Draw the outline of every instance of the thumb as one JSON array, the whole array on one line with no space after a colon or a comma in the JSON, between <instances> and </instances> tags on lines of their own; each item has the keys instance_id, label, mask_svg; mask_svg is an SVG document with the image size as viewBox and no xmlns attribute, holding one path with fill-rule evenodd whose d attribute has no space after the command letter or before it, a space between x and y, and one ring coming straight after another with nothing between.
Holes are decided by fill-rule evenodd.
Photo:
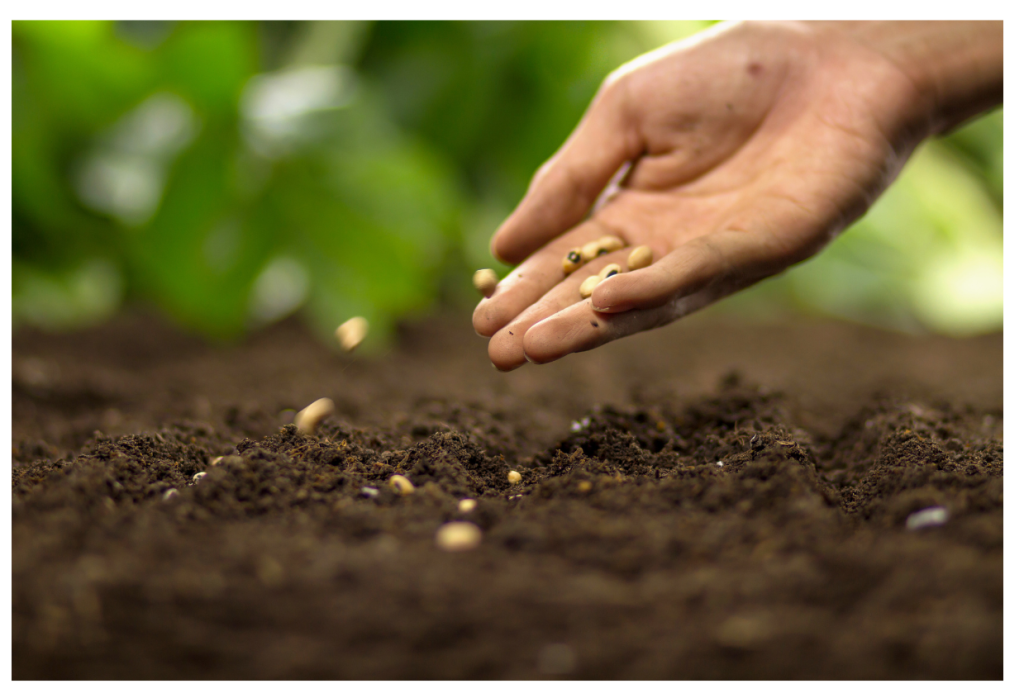
<instances>
[{"instance_id":1,"label":"thumb","mask_svg":"<svg viewBox=\"0 0 1024 698\"><path fill-rule=\"evenodd\" d=\"M496 258L512 264L517 264L548 242L576 225L585 218L595 201L621 166L642 155L643 145L631 123L624 76L608 80L594 99L580 123L562 147L536 173L524 198L491 239L491 251Z\"/></svg>"}]
</instances>

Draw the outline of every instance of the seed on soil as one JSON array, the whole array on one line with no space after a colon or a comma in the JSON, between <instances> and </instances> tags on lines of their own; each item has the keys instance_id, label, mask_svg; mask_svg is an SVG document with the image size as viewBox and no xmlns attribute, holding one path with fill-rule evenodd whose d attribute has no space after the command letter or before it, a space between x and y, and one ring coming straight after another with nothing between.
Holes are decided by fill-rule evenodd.
<instances>
[{"instance_id":1,"label":"seed on soil","mask_svg":"<svg viewBox=\"0 0 1024 698\"><path fill-rule=\"evenodd\" d=\"M379 496L379 490L375 488L369 487L364 487L359 491L362 495L373 498Z\"/></svg>"},{"instance_id":2,"label":"seed on soil","mask_svg":"<svg viewBox=\"0 0 1024 698\"><path fill-rule=\"evenodd\" d=\"M516 484L518 483L523 479L520 473L516 471L509 471L508 476L508 481L512 484Z\"/></svg>"},{"instance_id":3,"label":"seed on soil","mask_svg":"<svg viewBox=\"0 0 1024 698\"><path fill-rule=\"evenodd\" d=\"M598 276L591 276L586 278L581 285L580 290L580 294L583 299L589 298L592 294L593 290L602 279Z\"/></svg>"},{"instance_id":4,"label":"seed on soil","mask_svg":"<svg viewBox=\"0 0 1024 698\"><path fill-rule=\"evenodd\" d=\"M449 522L441 526L436 533L435 539L437 546L443 550L453 552L470 550L477 547L482 539L482 533L479 527L471 522Z\"/></svg>"},{"instance_id":5,"label":"seed on soil","mask_svg":"<svg viewBox=\"0 0 1024 698\"><path fill-rule=\"evenodd\" d=\"M195 474L192 479L193 484L197 484L201 480L206 477L206 472L202 471Z\"/></svg>"},{"instance_id":6,"label":"seed on soil","mask_svg":"<svg viewBox=\"0 0 1024 698\"><path fill-rule=\"evenodd\" d=\"M342 349L346 352L350 352L359 346L368 334L369 324L365 318L356 316L343 323L336 329L335 333Z\"/></svg>"},{"instance_id":7,"label":"seed on soil","mask_svg":"<svg viewBox=\"0 0 1024 698\"><path fill-rule=\"evenodd\" d=\"M224 456L220 456L213 458L210 462L211 467L212 466L216 466L217 465L223 460Z\"/></svg>"},{"instance_id":8,"label":"seed on soil","mask_svg":"<svg viewBox=\"0 0 1024 698\"><path fill-rule=\"evenodd\" d=\"M577 488L579 492L584 493L591 491L593 486L591 482L587 481L582 481L578 483Z\"/></svg>"},{"instance_id":9,"label":"seed on soil","mask_svg":"<svg viewBox=\"0 0 1024 698\"><path fill-rule=\"evenodd\" d=\"M613 263L606 266L598 273L599 282L617 274L622 272L621 265Z\"/></svg>"},{"instance_id":10,"label":"seed on soil","mask_svg":"<svg viewBox=\"0 0 1024 698\"><path fill-rule=\"evenodd\" d=\"M498 282L498 278L496 272L491 269L480 269L475 272L473 276L473 285L484 297L489 298L494 292Z\"/></svg>"},{"instance_id":11,"label":"seed on soil","mask_svg":"<svg viewBox=\"0 0 1024 698\"><path fill-rule=\"evenodd\" d=\"M914 513L908 516L906 523L907 529L912 531L927 527L944 525L950 517L946 508L939 506L927 508Z\"/></svg>"},{"instance_id":12,"label":"seed on soil","mask_svg":"<svg viewBox=\"0 0 1024 698\"><path fill-rule=\"evenodd\" d=\"M572 248L563 259L562 263L564 273L569 274L583 265L582 248Z\"/></svg>"},{"instance_id":13,"label":"seed on soil","mask_svg":"<svg viewBox=\"0 0 1024 698\"><path fill-rule=\"evenodd\" d=\"M627 268L631 271L649 266L653 260L653 251L647 246L640 246L633 250L630 254L627 261Z\"/></svg>"},{"instance_id":14,"label":"seed on soil","mask_svg":"<svg viewBox=\"0 0 1024 698\"><path fill-rule=\"evenodd\" d=\"M394 473L388 481L389 486L400 495L405 496L413 492L415 488L411 481L402 475Z\"/></svg>"},{"instance_id":15,"label":"seed on soil","mask_svg":"<svg viewBox=\"0 0 1024 698\"><path fill-rule=\"evenodd\" d=\"M299 433L309 435L314 433L322 421L328 416L334 412L335 406L333 402L330 398L321 398L312 403L297 414L295 420L295 424Z\"/></svg>"},{"instance_id":16,"label":"seed on soil","mask_svg":"<svg viewBox=\"0 0 1024 698\"><path fill-rule=\"evenodd\" d=\"M176 488L170 488L163 493L163 501L168 501L178 496L180 494Z\"/></svg>"},{"instance_id":17,"label":"seed on soil","mask_svg":"<svg viewBox=\"0 0 1024 698\"><path fill-rule=\"evenodd\" d=\"M467 513L471 512L475 510L477 506L477 501L471 498L467 498L459 501L458 506L458 511L461 513Z\"/></svg>"}]
</instances>

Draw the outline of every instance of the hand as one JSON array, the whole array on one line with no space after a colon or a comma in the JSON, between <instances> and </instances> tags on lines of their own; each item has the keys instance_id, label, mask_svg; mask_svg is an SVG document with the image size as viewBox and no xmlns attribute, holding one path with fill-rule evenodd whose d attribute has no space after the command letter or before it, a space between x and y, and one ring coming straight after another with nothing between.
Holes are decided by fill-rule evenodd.
<instances>
[{"instance_id":1,"label":"hand","mask_svg":"<svg viewBox=\"0 0 1024 698\"><path fill-rule=\"evenodd\" d=\"M895 176L915 146L928 134L933 100L910 75L886 55L830 27L793 23L755 23L723 26L637 59L609 77L567 143L536 173L525 197L491 240L495 257L518 265L477 308L472 321L477 332L490 338L489 357L498 370L512 370L525 362L544 363L641 331L662 326L808 258L860 216ZM637 245L649 245L656 261L650 267L614 276L597 285L590 300L580 300L581 282L611 262L622 264ZM565 277L560 261L571 248L612 233L626 241L626 249L600 257ZM605 186L625 165L627 174L609 194Z\"/></svg>"}]
</instances>

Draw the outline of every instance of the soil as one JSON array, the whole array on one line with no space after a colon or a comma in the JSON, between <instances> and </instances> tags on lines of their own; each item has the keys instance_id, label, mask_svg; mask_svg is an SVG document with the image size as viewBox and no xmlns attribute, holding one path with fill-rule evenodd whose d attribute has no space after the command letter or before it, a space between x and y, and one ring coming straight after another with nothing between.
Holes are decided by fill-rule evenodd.
<instances>
[{"instance_id":1,"label":"soil","mask_svg":"<svg viewBox=\"0 0 1024 698\"><path fill-rule=\"evenodd\" d=\"M99 328L61 336L18 330L13 339L12 657L14 679L1001 679L1003 675L1003 486L1002 335L963 339L908 336L836 323L784 322L753 325L704 315L552 364L498 374L465 317L429 319L403 328L396 348L380 358L344 354L316 341L298 322L287 321L234 346L211 346L135 312ZM434 540L439 526L454 519L472 522L484 532L478 548L459 552L442 551ZM338 407L314 435L300 435L291 424L296 410L325 395ZM908 528L908 516L930 507L944 507L949 519L942 525ZM387 486L392 473L405 474L416 490L403 497ZM476 509L460 514L461 498L475 498Z\"/></svg>"}]
</instances>

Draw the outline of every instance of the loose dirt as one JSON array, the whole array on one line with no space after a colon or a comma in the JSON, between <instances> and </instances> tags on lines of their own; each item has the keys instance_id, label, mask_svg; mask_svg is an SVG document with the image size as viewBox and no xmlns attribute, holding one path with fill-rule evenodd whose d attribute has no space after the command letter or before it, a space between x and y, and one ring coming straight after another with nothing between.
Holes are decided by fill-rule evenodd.
<instances>
[{"instance_id":1,"label":"loose dirt","mask_svg":"<svg viewBox=\"0 0 1024 698\"><path fill-rule=\"evenodd\" d=\"M464 679L1003 678L1002 335L962 340L906 336L833 323L738 324L709 315L558 362L499 375L464 317L427 320L402 329L397 347L382 358L346 355L318 342L296 322L285 322L233 347L212 347L137 313L96 329L63 336L19 330L13 343L13 674L15 679ZM472 522L484 532L478 548L456 552L441 550L434 540L439 526L457 520ZM338 410L310 437L290 426L296 412L319 397L331 397ZM911 530L907 517L929 507L945 507L948 522ZM395 472L407 476L416 490L402 497L386 485ZM475 510L459 514L458 501L471 496Z\"/></svg>"}]
</instances>

